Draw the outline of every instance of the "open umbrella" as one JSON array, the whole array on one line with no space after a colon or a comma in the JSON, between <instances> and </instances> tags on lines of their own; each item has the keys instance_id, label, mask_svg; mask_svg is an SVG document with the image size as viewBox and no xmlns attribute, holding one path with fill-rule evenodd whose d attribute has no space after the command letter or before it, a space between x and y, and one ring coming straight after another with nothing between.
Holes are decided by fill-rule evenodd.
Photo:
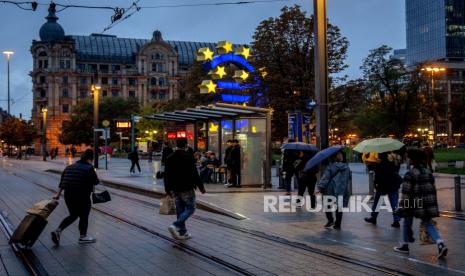
<instances>
[{"instance_id":1,"label":"open umbrella","mask_svg":"<svg viewBox=\"0 0 465 276\"><path fill-rule=\"evenodd\" d=\"M288 143L281 146L281 149L286 150L295 150L308 151L312 151L317 152L318 150L318 149L315 145L303 143L304 142L290 142L292 143Z\"/></svg>"},{"instance_id":2,"label":"open umbrella","mask_svg":"<svg viewBox=\"0 0 465 276\"><path fill-rule=\"evenodd\" d=\"M321 151L316 154L307 162L304 168L304 172L306 172L310 170L321 163L323 161L333 155L343 150L344 146L338 145L334 146L332 146Z\"/></svg>"},{"instance_id":3,"label":"open umbrella","mask_svg":"<svg viewBox=\"0 0 465 276\"><path fill-rule=\"evenodd\" d=\"M390 138L376 138L372 139L368 139L363 141L356 146L353 150L363 153L373 152L380 153L398 150L404 146L405 145L401 142L397 140Z\"/></svg>"}]
</instances>

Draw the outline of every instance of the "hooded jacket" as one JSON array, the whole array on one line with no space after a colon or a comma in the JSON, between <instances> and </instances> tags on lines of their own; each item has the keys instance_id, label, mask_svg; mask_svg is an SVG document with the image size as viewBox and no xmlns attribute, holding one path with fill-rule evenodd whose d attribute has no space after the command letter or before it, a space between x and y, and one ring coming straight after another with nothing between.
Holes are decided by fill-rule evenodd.
<instances>
[{"instance_id":1,"label":"hooded jacket","mask_svg":"<svg viewBox=\"0 0 465 276\"><path fill-rule=\"evenodd\" d=\"M319 190L323 192L324 195L329 195L337 197L339 196L343 196L343 205L347 206L350 198L349 183L351 180L351 171L346 163L338 162L333 162L328 165L325 170L317 186Z\"/></svg>"}]
</instances>

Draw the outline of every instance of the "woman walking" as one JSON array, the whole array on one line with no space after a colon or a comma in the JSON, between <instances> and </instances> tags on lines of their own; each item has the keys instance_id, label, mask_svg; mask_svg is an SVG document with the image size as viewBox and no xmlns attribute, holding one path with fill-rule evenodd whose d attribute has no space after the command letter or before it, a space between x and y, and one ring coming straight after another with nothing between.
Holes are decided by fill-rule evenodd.
<instances>
[{"instance_id":1,"label":"woman walking","mask_svg":"<svg viewBox=\"0 0 465 276\"><path fill-rule=\"evenodd\" d=\"M440 216L439 215L434 177L431 172L427 167L427 155L423 150L415 149L411 149L407 151L408 164L410 168L404 177L404 182L402 186L402 195L399 207L399 214L404 218L403 223L403 241L400 246L393 248L396 252L409 253L409 248L408 243L413 243L414 241L412 226L414 217L421 219L421 223L425 228L430 237L437 244L438 250L438 259L447 255L448 250L440 236L438 231L432 222L432 218Z\"/></svg>"},{"instance_id":2,"label":"woman walking","mask_svg":"<svg viewBox=\"0 0 465 276\"><path fill-rule=\"evenodd\" d=\"M326 168L317 186L317 194L323 194L323 196L332 196L336 198L336 211L335 209L336 219L334 222L333 211L326 211L327 222L324 227L327 228L333 227L337 230L341 230L342 214L342 210L339 209L341 203L345 207L347 207L350 199L349 184L351 180L351 173L347 164L343 162L344 158L342 153L339 152L329 158L330 163ZM327 208L331 208L331 206L323 206ZM344 202L338 202L341 200Z\"/></svg>"},{"instance_id":3,"label":"woman walking","mask_svg":"<svg viewBox=\"0 0 465 276\"><path fill-rule=\"evenodd\" d=\"M59 199L62 192L64 189L64 197L66 205L69 211L69 216L64 219L56 230L51 233L52 241L58 246L60 242L60 238L61 232L79 218L79 233L80 231L79 243L91 243L95 242L95 239L87 234L88 223L88 219L91 208L91 201L90 196L94 189L94 186L98 184L99 180L92 164L94 155L93 150L87 149L82 155L79 161L66 167L62 174L58 192L53 198L57 200Z\"/></svg>"}]
</instances>

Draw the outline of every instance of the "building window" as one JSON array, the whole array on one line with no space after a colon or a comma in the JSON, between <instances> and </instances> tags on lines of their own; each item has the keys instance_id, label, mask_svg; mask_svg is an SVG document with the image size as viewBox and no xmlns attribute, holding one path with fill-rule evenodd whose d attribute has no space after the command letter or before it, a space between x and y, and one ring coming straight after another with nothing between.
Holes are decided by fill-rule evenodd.
<instances>
[{"instance_id":1,"label":"building window","mask_svg":"<svg viewBox=\"0 0 465 276\"><path fill-rule=\"evenodd\" d=\"M145 60L141 60L141 72L144 73L145 71Z\"/></svg>"},{"instance_id":2,"label":"building window","mask_svg":"<svg viewBox=\"0 0 465 276\"><path fill-rule=\"evenodd\" d=\"M80 98L86 98L88 93L86 90L81 90L80 93Z\"/></svg>"},{"instance_id":3,"label":"building window","mask_svg":"<svg viewBox=\"0 0 465 276\"><path fill-rule=\"evenodd\" d=\"M68 76L64 76L62 79L63 84L68 84L69 78L68 80Z\"/></svg>"},{"instance_id":4,"label":"building window","mask_svg":"<svg viewBox=\"0 0 465 276\"><path fill-rule=\"evenodd\" d=\"M107 90L103 90L102 93L102 97L107 97L108 95L108 94Z\"/></svg>"},{"instance_id":5,"label":"building window","mask_svg":"<svg viewBox=\"0 0 465 276\"><path fill-rule=\"evenodd\" d=\"M109 67L109 65L107 64L102 64L98 66L100 67L99 68L100 72L104 73L108 73Z\"/></svg>"},{"instance_id":6,"label":"building window","mask_svg":"<svg viewBox=\"0 0 465 276\"><path fill-rule=\"evenodd\" d=\"M136 85L136 79L134 78L128 78L128 81L129 85Z\"/></svg>"},{"instance_id":7,"label":"building window","mask_svg":"<svg viewBox=\"0 0 465 276\"><path fill-rule=\"evenodd\" d=\"M45 84L46 82L46 77L44 76L40 76L39 80L40 84Z\"/></svg>"},{"instance_id":8,"label":"building window","mask_svg":"<svg viewBox=\"0 0 465 276\"><path fill-rule=\"evenodd\" d=\"M136 95L135 91L129 91L129 97L135 98L136 96Z\"/></svg>"},{"instance_id":9,"label":"building window","mask_svg":"<svg viewBox=\"0 0 465 276\"><path fill-rule=\"evenodd\" d=\"M68 88L67 90L66 88L62 90L62 97L66 98L69 97L69 93Z\"/></svg>"},{"instance_id":10,"label":"building window","mask_svg":"<svg viewBox=\"0 0 465 276\"><path fill-rule=\"evenodd\" d=\"M157 79L154 77L153 76L150 80L150 84L153 85L157 85Z\"/></svg>"},{"instance_id":11,"label":"building window","mask_svg":"<svg viewBox=\"0 0 465 276\"><path fill-rule=\"evenodd\" d=\"M71 67L71 61L68 59L63 59L61 60L60 61L60 69L70 69Z\"/></svg>"},{"instance_id":12,"label":"building window","mask_svg":"<svg viewBox=\"0 0 465 276\"><path fill-rule=\"evenodd\" d=\"M174 76L175 76L175 65L173 60L171 63L171 75Z\"/></svg>"},{"instance_id":13,"label":"building window","mask_svg":"<svg viewBox=\"0 0 465 276\"><path fill-rule=\"evenodd\" d=\"M158 83L159 86L164 86L165 84L165 79L162 77L160 77Z\"/></svg>"},{"instance_id":14,"label":"building window","mask_svg":"<svg viewBox=\"0 0 465 276\"><path fill-rule=\"evenodd\" d=\"M67 104L63 104L62 107L62 112L65 113L69 113L69 105Z\"/></svg>"},{"instance_id":15,"label":"building window","mask_svg":"<svg viewBox=\"0 0 465 276\"><path fill-rule=\"evenodd\" d=\"M84 84L83 85L87 84L87 78L85 77L80 77L80 84Z\"/></svg>"},{"instance_id":16,"label":"building window","mask_svg":"<svg viewBox=\"0 0 465 276\"><path fill-rule=\"evenodd\" d=\"M151 91L151 99L157 99L157 92L155 91Z\"/></svg>"},{"instance_id":17,"label":"building window","mask_svg":"<svg viewBox=\"0 0 465 276\"><path fill-rule=\"evenodd\" d=\"M39 68L42 69L47 69L48 67L48 60L39 60Z\"/></svg>"},{"instance_id":18,"label":"building window","mask_svg":"<svg viewBox=\"0 0 465 276\"><path fill-rule=\"evenodd\" d=\"M103 85L107 85L108 83L108 78L107 77L103 77L101 78L101 82Z\"/></svg>"},{"instance_id":19,"label":"building window","mask_svg":"<svg viewBox=\"0 0 465 276\"><path fill-rule=\"evenodd\" d=\"M118 85L118 78L112 78L112 85Z\"/></svg>"},{"instance_id":20,"label":"building window","mask_svg":"<svg viewBox=\"0 0 465 276\"><path fill-rule=\"evenodd\" d=\"M112 90L111 93L112 93L112 97L118 97L119 95L119 91L117 90Z\"/></svg>"},{"instance_id":21,"label":"building window","mask_svg":"<svg viewBox=\"0 0 465 276\"><path fill-rule=\"evenodd\" d=\"M161 100L165 100L166 96L166 93L163 91L159 93L159 99Z\"/></svg>"},{"instance_id":22,"label":"building window","mask_svg":"<svg viewBox=\"0 0 465 276\"><path fill-rule=\"evenodd\" d=\"M45 89L39 89L39 94L40 98L45 98L46 97L46 93Z\"/></svg>"},{"instance_id":23,"label":"building window","mask_svg":"<svg viewBox=\"0 0 465 276\"><path fill-rule=\"evenodd\" d=\"M116 72L120 70L120 65L113 64L112 66L111 64L111 68L112 72Z\"/></svg>"}]
</instances>

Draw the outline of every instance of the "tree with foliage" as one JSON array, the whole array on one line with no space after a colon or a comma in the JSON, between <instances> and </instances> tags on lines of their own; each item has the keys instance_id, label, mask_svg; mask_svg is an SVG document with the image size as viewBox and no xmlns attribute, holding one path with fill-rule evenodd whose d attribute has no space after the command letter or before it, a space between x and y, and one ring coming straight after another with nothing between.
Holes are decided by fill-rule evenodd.
<instances>
[{"instance_id":1,"label":"tree with foliage","mask_svg":"<svg viewBox=\"0 0 465 276\"><path fill-rule=\"evenodd\" d=\"M78 145L83 144L91 144L93 141L93 102L89 99L80 102L80 103L73 107L70 120L63 122L62 129L59 139L61 143L66 144ZM104 119L110 121L110 131L111 135L110 140L115 141L120 139L115 133L116 129L114 122L115 119L129 119L132 114L137 114L139 111L139 104L137 98L105 97L99 104L99 127L102 127L101 124Z\"/></svg>"},{"instance_id":2,"label":"tree with foliage","mask_svg":"<svg viewBox=\"0 0 465 276\"><path fill-rule=\"evenodd\" d=\"M34 140L38 137L38 132L34 125L29 121L22 120L14 117L11 117L6 120L0 125L0 139L4 140L8 145L17 146L20 150L22 146L26 146L31 145Z\"/></svg>"},{"instance_id":3,"label":"tree with foliage","mask_svg":"<svg viewBox=\"0 0 465 276\"><path fill-rule=\"evenodd\" d=\"M452 123L452 129L454 133L465 133L465 95L463 94L453 100L450 105L450 119ZM460 141L464 141L464 137L462 137Z\"/></svg>"},{"instance_id":4,"label":"tree with foliage","mask_svg":"<svg viewBox=\"0 0 465 276\"><path fill-rule=\"evenodd\" d=\"M273 119L273 136L278 139L287 136L287 111L300 110L305 110L307 100L315 98L314 87L314 52L313 17L307 17L298 5L291 7L284 7L281 11L281 15L275 18L268 18L260 23L255 32L252 44L253 64L258 68L264 68L267 74L263 82L263 90L267 91L256 100L262 105L273 108L274 112ZM346 68L345 59L347 55L348 41L341 33L337 26L328 23L327 37L328 41L328 59L329 73L333 74L341 72ZM334 79L330 79L331 83L334 83Z\"/></svg>"},{"instance_id":5,"label":"tree with foliage","mask_svg":"<svg viewBox=\"0 0 465 276\"><path fill-rule=\"evenodd\" d=\"M419 99L424 86L424 78L422 77L418 68L414 70L408 70L401 60L394 59L389 56L393 49L383 44L382 46L370 51L369 55L365 58L362 66L364 85L364 98L365 102L364 107L356 116L355 121L364 136L373 135L373 136L393 134L399 137L403 137L412 125L417 121L419 113L418 111L421 106Z\"/></svg>"},{"instance_id":6,"label":"tree with foliage","mask_svg":"<svg viewBox=\"0 0 465 276\"><path fill-rule=\"evenodd\" d=\"M209 104L214 102L214 94L201 94L199 91L198 85L204 80L209 78L206 71L202 67L202 63L195 61L193 65L189 69L188 74L182 77L179 82L178 91L179 98L171 100L161 106L162 111L173 111L179 109L184 109L189 107L193 107L198 105L202 105Z\"/></svg>"}]
</instances>

